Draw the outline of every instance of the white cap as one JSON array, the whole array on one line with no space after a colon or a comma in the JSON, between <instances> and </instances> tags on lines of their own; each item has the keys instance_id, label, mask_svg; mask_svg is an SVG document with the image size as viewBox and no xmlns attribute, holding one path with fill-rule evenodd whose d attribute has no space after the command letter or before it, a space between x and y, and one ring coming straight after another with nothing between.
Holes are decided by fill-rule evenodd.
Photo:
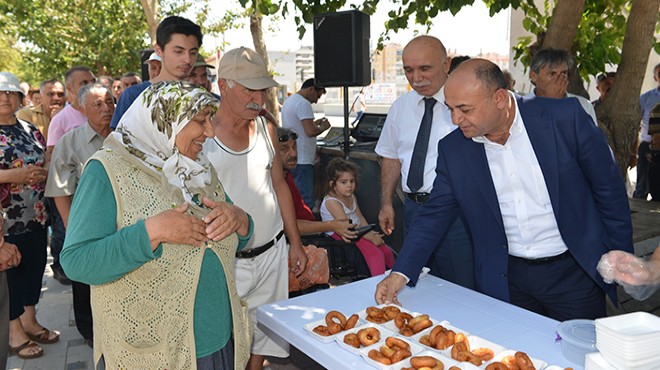
<instances>
[{"instance_id":1,"label":"white cap","mask_svg":"<svg viewBox=\"0 0 660 370\"><path fill-rule=\"evenodd\" d=\"M158 56L156 52L152 52L152 53L150 56L143 64L147 64L151 61L157 61L161 62L162 61L160 57L161 56Z\"/></svg>"}]
</instances>

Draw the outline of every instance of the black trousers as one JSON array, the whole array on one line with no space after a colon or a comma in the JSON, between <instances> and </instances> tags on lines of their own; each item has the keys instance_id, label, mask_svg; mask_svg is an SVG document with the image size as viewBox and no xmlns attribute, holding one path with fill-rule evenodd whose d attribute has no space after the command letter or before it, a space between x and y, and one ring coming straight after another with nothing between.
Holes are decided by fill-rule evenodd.
<instances>
[{"instance_id":1,"label":"black trousers","mask_svg":"<svg viewBox=\"0 0 660 370\"><path fill-rule=\"evenodd\" d=\"M73 302L74 314L76 325L79 332L85 339L92 340L93 338L93 327L91 303L90 286L86 284L74 281L72 281Z\"/></svg>"},{"instance_id":2,"label":"black trousers","mask_svg":"<svg viewBox=\"0 0 660 370\"><path fill-rule=\"evenodd\" d=\"M14 320L20 317L24 312L24 306L33 306L37 304L40 298L43 278L47 257L47 231L46 227L40 227L35 230L16 235L9 235L5 237L6 242L16 245L22 257L19 265L13 268L9 269L6 273L9 288L10 300L10 320Z\"/></svg>"},{"instance_id":3,"label":"black trousers","mask_svg":"<svg viewBox=\"0 0 660 370\"><path fill-rule=\"evenodd\" d=\"M572 319L594 319L606 316L605 297L605 292L581 267L572 256L545 264L530 264L521 259L509 256L508 276L510 297L510 303L556 320L561 321Z\"/></svg>"}]
</instances>

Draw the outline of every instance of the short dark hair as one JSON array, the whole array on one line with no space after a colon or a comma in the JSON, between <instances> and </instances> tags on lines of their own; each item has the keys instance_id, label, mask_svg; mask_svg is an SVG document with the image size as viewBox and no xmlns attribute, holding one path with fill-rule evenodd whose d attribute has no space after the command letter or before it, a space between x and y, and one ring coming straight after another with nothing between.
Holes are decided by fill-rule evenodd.
<instances>
[{"instance_id":1,"label":"short dark hair","mask_svg":"<svg viewBox=\"0 0 660 370\"><path fill-rule=\"evenodd\" d=\"M310 87L315 87L316 89L315 83L315 79L313 78L311 78L304 81L301 87L301 89L309 88Z\"/></svg>"},{"instance_id":2,"label":"short dark hair","mask_svg":"<svg viewBox=\"0 0 660 370\"><path fill-rule=\"evenodd\" d=\"M607 73L602 73L597 76L597 83L599 83L608 78L612 77L612 78L616 77L616 72L605 72Z\"/></svg>"},{"instance_id":3,"label":"short dark hair","mask_svg":"<svg viewBox=\"0 0 660 370\"><path fill-rule=\"evenodd\" d=\"M472 58L471 57L466 55L465 55L461 56L456 56L451 58L449 72L448 70L448 74L450 74L463 62Z\"/></svg>"},{"instance_id":4,"label":"short dark hair","mask_svg":"<svg viewBox=\"0 0 660 370\"><path fill-rule=\"evenodd\" d=\"M277 127L276 129L278 137L279 140L281 141L284 137L288 137L293 134L295 134L296 133L292 130L287 128L281 127Z\"/></svg>"},{"instance_id":5,"label":"short dark hair","mask_svg":"<svg viewBox=\"0 0 660 370\"><path fill-rule=\"evenodd\" d=\"M556 65L561 63L565 63L570 71L574 65L574 60L571 54L567 50L561 49L545 48L537 51L532 60L530 66L530 70L538 74L543 67L548 66L552 67Z\"/></svg>"},{"instance_id":6,"label":"short dark hair","mask_svg":"<svg viewBox=\"0 0 660 370\"><path fill-rule=\"evenodd\" d=\"M42 81L40 85L40 91L42 92L44 89L46 85L58 83L58 82L61 83L59 80L55 79L51 79L43 81Z\"/></svg>"},{"instance_id":7,"label":"short dark hair","mask_svg":"<svg viewBox=\"0 0 660 370\"><path fill-rule=\"evenodd\" d=\"M655 65L653 71L654 71L654 75L660 68L660 63L659 63Z\"/></svg>"},{"instance_id":8,"label":"short dark hair","mask_svg":"<svg viewBox=\"0 0 660 370\"><path fill-rule=\"evenodd\" d=\"M97 77L97 81L101 82L102 84L106 84L111 85L114 80L114 78L110 76L106 75L102 75Z\"/></svg>"},{"instance_id":9,"label":"short dark hair","mask_svg":"<svg viewBox=\"0 0 660 370\"><path fill-rule=\"evenodd\" d=\"M189 19L177 16L170 16L161 21L156 32L156 42L163 50L170 41L173 34L182 34L188 36L194 36L198 41L198 47L201 47L203 37L200 26L189 20Z\"/></svg>"},{"instance_id":10,"label":"short dark hair","mask_svg":"<svg viewBox=\"0 0 660 370\"><path fill-rule=\"evenodd\" d=\"M129 77L138 77L140 80L140 75L138 73L134 72L128 72L124 74L123 74L120 79L126 78Z\"/></svg>"},{"instance_id":11,"label":"short dark hair","mask_svg":"<svg viewBox=\"0 0 660 370\"><path fill-rule=\"evenodd\" d=\"M496 64L491 62L479 64L475 69L475 75L477 80L481 82L484 86L490 90L508 89L508 84L506 79L502 71Z\"/></svg>"},{"instance_id":12,"label":"short dark hair","mask_svg":"<svg viewBox=\"0 0 660 370\"><path fill-rule=\"evenodd\" d=\"M71 82L70 80L72 75L77 72L88 72L93 74L92 70L88 67L84 66L75 66L66 71L65 76L65 81L67 85Z\"/></svg>"}]
</instances>

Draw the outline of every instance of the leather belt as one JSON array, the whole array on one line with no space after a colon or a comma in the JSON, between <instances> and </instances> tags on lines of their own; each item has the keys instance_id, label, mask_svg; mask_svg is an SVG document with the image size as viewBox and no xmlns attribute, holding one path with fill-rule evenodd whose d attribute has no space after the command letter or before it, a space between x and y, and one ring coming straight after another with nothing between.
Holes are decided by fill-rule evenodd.
<instances>
[{"instance_id":1,"label":"leather belt","mask_svg":"<svg viewBox=\"0 0 660 370\"><path fill-rule=\"evenodd\" d=\"M423 204L427 202L429 198L430 194L431 193L423 193L417 192L419 193L405 193L408 198L412 200L417 204Z\"/></svg>"},{"instance_id":2,"label":"leather belt","mask_svg":"<svg viewBox=\"0 0 660 370\"><path fill-rule=\"evenodd\" d=\"M284 230L281 230L274 239L259 247L253 248L246 250L237 251L236 256L238 258L252 258L256 257L265 252L273 246L274 246L277 241L284 235Z\"/></svg>"},{"instance_id":3,"label":"leather belt","mask_svg":"<svg viewBox=\"0 0 660 370\"><path fill-rule=\"evenodd\" d=\"M535 259L528 259L520 257L510 255L510 257L517 259L529 264L536 265L541 265L551 263L568 257L571 255L569 251L568 250L556 256L555 256L539 258Z\"/></svg>"}]
</instances>

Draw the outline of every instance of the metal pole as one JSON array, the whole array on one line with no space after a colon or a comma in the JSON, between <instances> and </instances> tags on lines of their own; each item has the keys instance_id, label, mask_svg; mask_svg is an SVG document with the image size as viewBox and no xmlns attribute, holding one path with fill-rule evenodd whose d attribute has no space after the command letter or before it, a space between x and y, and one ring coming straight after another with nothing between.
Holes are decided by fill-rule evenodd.
<instances>
[{"instance_id":1,"label":"metal pole","mask_svg":"<svg viewBox=\"0 0 660 370\"><path fill-rule=\"evenodd\" d=\"M344 127L343 131L344 135L344 159L348 160L349 158L350 142L349 121L348 90L348 86L343 86L344 102Z\"/></svg>"}]
</instances>

